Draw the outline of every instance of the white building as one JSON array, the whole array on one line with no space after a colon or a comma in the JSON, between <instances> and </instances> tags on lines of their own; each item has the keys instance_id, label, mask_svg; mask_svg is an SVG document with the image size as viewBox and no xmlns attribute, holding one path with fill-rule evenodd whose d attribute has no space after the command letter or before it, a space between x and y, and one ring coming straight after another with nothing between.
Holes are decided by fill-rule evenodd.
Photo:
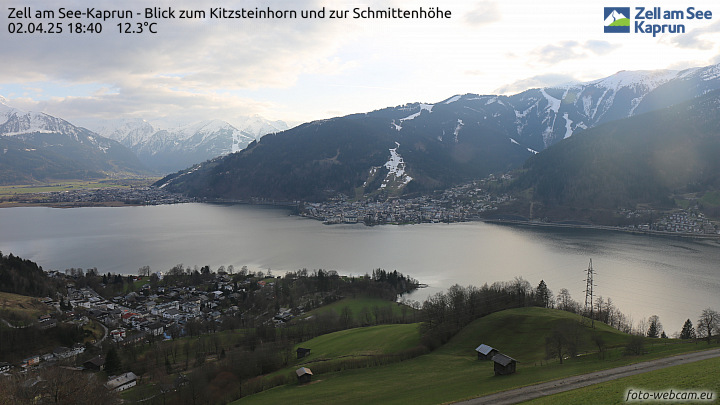
<instances>
[{"instance_id":1,"label":"white building","mask_svg":"<svg viewBox=\"0 0 720 405\"><path fill-rule=\"evenodd\" d=\"M125 390L134 386L137 384L137 376L132 372L128 372L118 376L113 376L109 377L107 382L105 385L106 388L118 392Z\"/></svg>"}]
</instances>

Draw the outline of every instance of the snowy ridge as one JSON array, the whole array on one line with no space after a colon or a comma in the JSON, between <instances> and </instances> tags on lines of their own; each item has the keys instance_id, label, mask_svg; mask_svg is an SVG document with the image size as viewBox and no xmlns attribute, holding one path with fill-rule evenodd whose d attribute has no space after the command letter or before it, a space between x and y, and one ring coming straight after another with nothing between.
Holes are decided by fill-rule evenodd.
<instances>
[{"instance_id":1,"label":"snowy ridge","mask_svg":"<svg viewBox=\"0 0 720 405\"><path fill-rule=\"evenodd\" d=\"M615 91L623 87L640 88L648 92L653 90L659 86L677 77L679 71L669 70L659 70L657 71L621 71L609 77L586 83L589 85L594 85Z\"/></svg>"},{"instance_id":2,"label":"snowy ridge","mask_svg":"<svg viewBox=\"0 0 720 405\"><path fill-rule=\"evenodd\" d=\"M137 118L125 119L103 120L90 125L95 132L102 136L119 141L128 147L134 147L147 141L156 131L152 124L143 119Z\"/></svg>"},{"instance_id":3,"label":"snowy ridge","mask_svg":"<svg viewBox=\"0 0 720 405\"><path fill-rule=\"evenodd\" d=\"M412 114L405 118L401 119L400 120L401 123L408 120L412 120L416 118L421 114L423 110L427 110L430 113L432 113L432 108L433 110L434 105L426 104L420 104L420 111L416 113Z\"/></svg>"},{"instance_id":4,"label":"snowy ridge","mask_svg":"<svg viewBox=\"0 0 720 405\"><path fill-rule=\"evenodd\" d=\"M461 97L460 95L456 95L443 102L443 104L450 104L459 100Z\"/></svg>"},{"instance_id":5,"label":"snowy ridge","mask_svg":"<svg viewBox=\"0 0 720 405\"><path fill-rule=\"evenodd\" d=\"M240 117L230 121L230 124L244 133L258 139L267 134L280 132L291 128L285 122L277 120L273 121L268 120L256 114L248 117Z\"/></svg>"}]
</instances>

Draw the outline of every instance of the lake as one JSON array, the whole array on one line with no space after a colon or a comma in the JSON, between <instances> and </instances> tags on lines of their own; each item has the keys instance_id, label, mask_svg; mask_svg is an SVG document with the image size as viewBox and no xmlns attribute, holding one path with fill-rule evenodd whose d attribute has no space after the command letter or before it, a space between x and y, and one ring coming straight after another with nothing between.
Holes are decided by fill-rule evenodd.
<instances>
[{"instance_id":1,"label":"lake","mask_svg":"<svg viewBox=\"0 0 720 405\"><path fill-rule=\"evenodd\" d=\"M595 296L610 297L618 308L636 321L657 314L669 335L680 330L686 318L695 322L702 309L710 307L720 311L720 242L716 240L698 240L629 234L602 230L541 228L490 224L479 222L367 227L363 225L324 225L317 221L289 215L287 210L269 207L242 205L182 204L144 207L96 207L67 209L26 207L0 209L0 251L36 261L47 270L97 267L100 273L136 274L139 267L149 265L153 271L166 271L177 264L217 267L233 265L237 271L242 266L276 275L301 268L335 270L348 276L369 273L376 268L399 271L429 285L409 298L419 300L455 284L480 286L521 276L535 286L543 279L554 293L566 287L577 302L584 303L585 273L591 258L595 272Z\"/></svg>"}]
</instances>

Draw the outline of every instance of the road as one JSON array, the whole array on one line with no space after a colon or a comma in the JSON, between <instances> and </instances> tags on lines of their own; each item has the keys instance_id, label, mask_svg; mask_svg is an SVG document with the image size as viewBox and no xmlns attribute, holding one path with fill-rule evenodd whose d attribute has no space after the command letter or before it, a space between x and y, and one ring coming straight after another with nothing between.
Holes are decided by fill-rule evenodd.
<instances>
[{"instance_id":1,"label":"road","mask_svg":"<svg viewBox=\"0 0 720 405\"><path fill-rule=\"evenodd\" d=\"M688 353L605 370L566 378L497 393L457 403L463 405L483 405L488 404L499 405L514 404L545 396L567 391L621 378L669 367L717 357L720 357L720 349L713 349L704 351Z\"/></svg>"}]
</instances>

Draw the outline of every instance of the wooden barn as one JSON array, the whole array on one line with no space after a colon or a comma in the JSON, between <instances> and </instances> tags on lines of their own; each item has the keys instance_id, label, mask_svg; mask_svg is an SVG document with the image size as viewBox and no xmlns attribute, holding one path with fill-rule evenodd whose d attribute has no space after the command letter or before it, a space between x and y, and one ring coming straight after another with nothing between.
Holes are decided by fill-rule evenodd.
<instances>
[{"instance_id":1,"label":"wooden barn","mask_svg":"<svg viewBox=\"0 0 720 405\"><path fill-rule=\"evenodd\" d=\"M494 363L494 369L495 375L508 375L516 372L516 365L517 361L510 357L501 353L497 353L499 354L494 355L492 359Z\"/></svg>"},{"instance_id":2,"label":"wooden barn","mask_svg":"<svg viewBox=\"0 0 720 405\"><path fill-rule=\"evenodd\" d=\"M84 368L88 370L96 371L100 371L104 370L105 363L105 359L100 355L98 355L83 363Z\"/></svg>"},{"instance_id":3,"label":"wooden barn","mask_svg":"<svg viewBox=\"0 0 720 405\"><path fill-rule=\"evenodd\" d=\"M298 348L296 352L297 352L297 359L300 359L305 357L309 355L311 350L312 349L304 348Z\"/></svg>"},{"instance_id":4,"label":"wooden barn","mask_svg":"<svg viewBox=\"0 0 720 405\"><path fill-rule=\"evenodd\" d=\"M475 349L478 354L478 360L491 360L495 354L497 354L500 352L498 350L484 344L482 344Z\"/></svg>"},{"instance_id":5,"label":"wooden barn","mask_svg":"<svg viewBox=\"0 0 720 405\"><path fill-rule=\"evenodd\" d=\"M296 370L296 371L298 382L298 383L303 384L308 383L311 381L313 373L310 369L305 367L302 367Z\"/></svg>"}]
</instances>

